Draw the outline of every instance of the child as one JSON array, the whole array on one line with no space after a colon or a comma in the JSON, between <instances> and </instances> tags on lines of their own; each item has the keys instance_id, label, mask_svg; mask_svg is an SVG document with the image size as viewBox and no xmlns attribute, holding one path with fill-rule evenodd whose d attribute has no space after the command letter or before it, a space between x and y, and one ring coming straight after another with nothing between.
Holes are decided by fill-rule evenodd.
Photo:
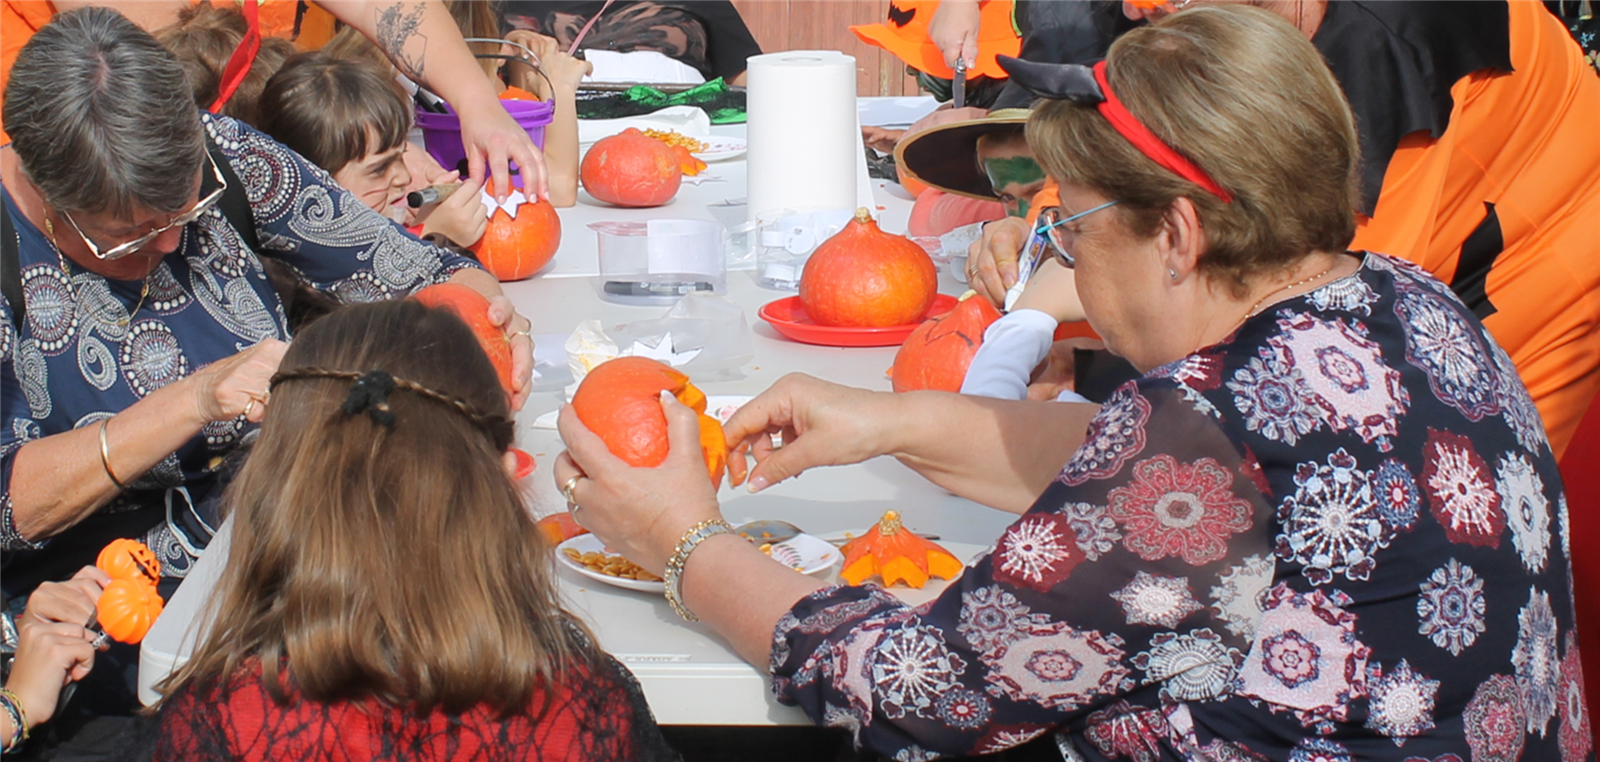
<instances>
[{"instance_id":1,"label":"child","mask_svg":"<svg viewBox=\"0 0 1600 762\"><path fill-rule=\"evenodd\" d=\"M551 554L513 483L513 420L495 371L468 326L450 311L400 300L341 308L302 331L284 356L254 450L225 498L234 523L230 554L213 598L211 625L187 664L166 684L153 731L153 759L331 760L388 758L433 759L655 760L672 758L631 674L605 653L559 599Z\"/></svg>"},{"instance_id":2,"label":"child","mask_svg":"<svg viewBox=\"0 0 1600 762\"><path fill-rule=\"evenodd\" d=\"M411 107L394 82L376 69L356 61L338 59L319 51L294 55L268 82L260 100L263 131L330 173L336 181L372 209L408 225L419 237L437 233L459 247L469 247L480 239L488 221L476 181L466 183L436 206L416 214L406 206L406 193L416 185L404 156L412 120ZM445 184L457 178L453 171L434 179Z\"/></svg>"},{"instance_id":3,"label":"child","mask_svg":"<svg viewBox=\"0 0 1600 762\"><path fill-rule=\"evenodd\" d=\"M85 678L94 666L97 648L95 633L87 629L85 623L96 620L96 604L103 586L110 582L109 575L94 566L86 566L65 582L43 582L29 595L26 608L15 620L14 630L9 612L5 618L6 640L16 648L0 698L0 750L8 756L21 750L25 741L38 725L44 724L59 712L64 685Z\"/></svg>"},{"instance_id":4,"label":"child","mask_svg":"<svg viewBox=\"0 0 1600 762\"><path fill-rule=\"evenodd\" d=\"M178 58L193 88L195 101L200 108L209 109L217 99L223 71L247 31L247 23L238 9L227 9L199 2L180 11L177 22L154 33L158 41ZM221 113L260 128L258 102L266 82L296 51L293 42L277 37L264 37L250 69L234 93L222 108Z\"/></svg>"}]
</instances>

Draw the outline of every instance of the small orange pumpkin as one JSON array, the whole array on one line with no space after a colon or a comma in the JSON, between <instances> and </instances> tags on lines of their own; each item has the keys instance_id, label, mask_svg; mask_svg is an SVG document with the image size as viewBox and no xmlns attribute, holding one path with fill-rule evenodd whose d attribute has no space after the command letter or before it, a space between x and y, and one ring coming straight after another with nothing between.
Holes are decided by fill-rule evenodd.
<instances>
[{"instance_id":1,"label":"small orange pumpkin","mask_svg":"<svg viewBox=\"0 0 1600 762\"><path fill-rule=\"evenodd\" d=\"M500 93L499 99L504 100L518 100L543 101L538 95L514 86L507 86L505 90Z\"/></svg>"},{"instance_id":2,"label":"small orange pumpkin","mask_svg":"<svg viewBox=\"0 0 1600 762\"><path fill-rule=\"evenodd\" d=\"M922 588L931 576L949 580L959 575L965 566L962 562L938 544L919 537L904 528L897 510L886 512L874 528L843 546L844 564L840 575L848 584L859 585L875 574L881 577L885 585L891 585L898 581L915 588Z\"/></svg>"},{"instance_id":3,"label":"small orange pumpkin","mask_svg":"<svg viewBox=\"0 0 1600 762\"><path fill-rule=\"evenodd\" d=\"M936 268L925 250L905 237L883 232L872 219L869 209L860 208L844 229L818 246L808 259L800 280L799 297L808 317L818 325L848 327L891 327L916 323L924 318L935 297L938 277Z\"/></svg>"},{"instance_id":4,"label":"small orange pumpkin","mask_svg":"<svg viewBox=\"0 0 1600 762\"><path fill-rule=\"evenodd\" d=\"M513 281L528 278L548 264L557 252L561 239L561 223L558 214L549 201L522 203L515 218L498 208L489 219L482 237L469 248L489 272L501 281Z\"/></svg>"},{"instance_id":5,"label":"small orange pumpkin","mask_svg":"<svg viewBox=\"0 0 1600 762\"><path fill-rule=\"evenodd\" d=\"M154 554L144 543L131 539L116 539L103 548L96 558L96 566L114 579L125 579L135 581L141 581L153 586L159 582L161 575L161 564Z\"/></svg>"},{"instance_id":6,"label":"small orange pumpkin","mask_svg":"<svg viewBox=\"0 0 1600 762\"><path fill-rule=\"evenodd\" d=\"M563 511L545 517L537 522L537 526L552 547L574 537L589 533L589 531L577 524L570 513Z\"/></svg>"},{"instance_id":7,"label":"small orange pumpkin","mask_svg":"<svg viewBox=\"0 0 1600 762\"><path fill-rule=\"evenodd\" d=\"M580 180L589 194L600 201L623 207L656 207L666 204L674 198L681 185L683 173L678 155L664 142L647 136L636 128L628 128L621 133L603 138L595 143L583 157L580 168Z\"/></svg>"},{"instance_id":8,"label":"small orange pumpkin","mask_svg":"<svg viewBox=\"0 0 1600 762\"><path fill-rule=\"evenodd\" d=\"M513 391L512 360L509 340L501 329L490 322L488 317L489 303L488 299L472 288L456 283L442 283L425 287L410 297L430 307L448 309L454 312L471 328L498 374L502 386L510 395Z\"/></svg>"},{"instance_id":9,"label":"small orange pumpkin","mask_svg":"<svg viewBox=\"0 0 1600 762\"><path fill-rule=\"evenodd\" d=\"M102 590L97 603L97 618L103 630L112 638L122 643L136 644L141 641L163 610L163 602L154 585L138 579L115 579Z\"/></svg>"},{"instance_id":10,"label":"small orange pumpkin","mask_svg":"<svg viewBox=\"0 0 1600 762\"><path fill-rule=\"evenodd\" d=\"M953 311L925 321L909 335L896 354L891 375L893 391L932 390L959 392L968 369L983 340L986 329L1002 316L988 300L968 291Z\"/></svg>"},{"instance_id":11,"label":"small orange pumpkin","mask_svg":"<svg viewBox=\"0 0 1600 762\"><path fill-rule=\"evenodd\" d=\"M655 467L663 463L669 451L666 416L660 405L660 392L667 389L682 403L699 413L700 439L709 474L714 486L719 486L726 468L728 448L720 422L705 414L706 397L684 374L654 359L628 356L615 358L598 365L585 376L572 398L572 405L580 420L603 440L614 455L636 467Z\"/></svg>"}]
</instances>

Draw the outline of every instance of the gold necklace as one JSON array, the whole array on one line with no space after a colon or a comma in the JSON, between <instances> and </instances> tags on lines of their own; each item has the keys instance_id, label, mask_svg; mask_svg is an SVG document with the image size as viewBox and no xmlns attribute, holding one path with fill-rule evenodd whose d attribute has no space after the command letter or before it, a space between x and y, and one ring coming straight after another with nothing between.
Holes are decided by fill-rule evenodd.
<instances>
[{"instance_id":1,"label":"gold necklace","mask_svg":"<svg viewBox=\"0 0 1600 762\"><path fill-rule=\"evenodd\" d=\"M75 304L82 306L73 289L71 281L72 277L64 256L57 242L50 219L46 217L44 221L47 234L54 249L57 254L60 267L66 279L67 288ZM104 324L113 325L120 328L126 328L141 308L149 293L149 278L148 273L143 282L139 301L123 320L107 321L97 312L93 313L95 318Z\"/></svg>"},{"instance_id":2,"label":"gold necklace","mask_svg":"<svg viewBox=\"0 0 1600 762\"><path fill-rule=\"evenodd\" d=\"M1326 276L1334 269L1335 265L1331 266L1316 274L1292 283L1279 287L1255 302L1246 313L1241 323L1259 314L1258 309L1270 298L1278 294L1318 280Z\"/></svg>"}]
</instances>

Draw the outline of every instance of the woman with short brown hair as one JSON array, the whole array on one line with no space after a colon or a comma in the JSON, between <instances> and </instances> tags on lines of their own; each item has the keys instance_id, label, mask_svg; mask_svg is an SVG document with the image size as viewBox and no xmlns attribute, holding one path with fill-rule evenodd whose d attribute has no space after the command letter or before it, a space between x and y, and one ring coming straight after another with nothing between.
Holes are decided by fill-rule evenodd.
<instances>
[{"instance_id":1,"label":"woman with short brown hair","mask_svg":"<svg viewBox=\"0 0 1600 762\"><path fill-rule=\"evenodd\" d=\"M915 608L877 587L826 586L775 563L728 531L699 461L694 414L666 401L672 450L661 469L627 468L567 409L559 423L568 449L554 469L579 522L648 570L664 573L670 601L711 625L755 664L769 666L778 698L896 760L994 752L1052 734L1068 759L1346 760L1355 759L1589 759L1592 747L1573 623L1563 488L1542 426L1510 362L1467 307L1431 275L1378 253L1349 252L1358 151L1349 113L1313 47L1288 22L1256 8L1195 8L1124 35L1096 67L1009 65L1013 80L1048 99L1029 120L1028 140L1061 186L1061 207L1040 213L1056 264L1076 277L1077 313L1145 375L1119 388L1103 406L990 400L936 392L872 393L793 374L742 408L727 424L728 439L756 453L754 469L732 457L733 475L757 490L808 469L890 454L953 493L1022 515L936 599Z\"/></svg>"}]
</instances>

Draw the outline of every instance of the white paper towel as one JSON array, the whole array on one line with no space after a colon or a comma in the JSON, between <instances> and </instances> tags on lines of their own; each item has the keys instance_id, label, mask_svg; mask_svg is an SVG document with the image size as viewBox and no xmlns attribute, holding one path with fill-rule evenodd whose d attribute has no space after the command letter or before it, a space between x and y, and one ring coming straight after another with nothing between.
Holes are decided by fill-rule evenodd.
<instances>
[{"instance_id":1,"label":"white paper towel","mask_svg":"<svg viewBox=\"0 0 1600 762\"><path fill-rule=\"evenodd\" d=\"M868 179L856 105L856 59L837 51L789 51L750 57L747 62L748 80L748 219L770 218L778 210L800 211L864 207L873 208L871 185Z\"/></svg>"}]
</instances>

